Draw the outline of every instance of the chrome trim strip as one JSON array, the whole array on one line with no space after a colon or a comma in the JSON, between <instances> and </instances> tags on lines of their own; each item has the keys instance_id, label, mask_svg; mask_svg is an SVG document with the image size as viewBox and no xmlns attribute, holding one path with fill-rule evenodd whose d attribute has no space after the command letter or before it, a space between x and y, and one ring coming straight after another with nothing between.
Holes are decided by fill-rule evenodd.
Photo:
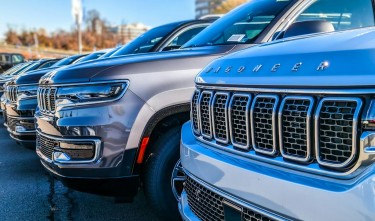
<instances>
[{"instance_id":1,"label":"chrome trim strip","mask_svg":"<svg viewBox=\"0 0 375 221\"><path fill-rule=\"evenodd\" d=\"M206 85L208 86L197 85L196 87L199 89L215 90L226 91L250 92L257 93L261 93L294 94L307 94L330 95L358 95L371 94L375 94L375 89L371 88L367 89L357 88L359 89L307 89L309 88L303 89L286 89L278 88L280 89L270 88L262 88L240 87L224 87L214 86Z\"/></svg>"},{"instance_id":2,"label":"chrome trim strip","mask_svg":"<svg viewBox=\"0 0 375 221\"><path fill-rule=\"evenodd\" d=\"M255 96L250 111L251 124L252 128L251 130L252 138L253 149L257 152L268 155L273 156L277 154L278 150L277 143L278 143L277 138L277 112L279 101L279 96L275 95L260 94L260 95ZM273 139L272 137L273 146L272 151L269 151L259 148L256 143L255 125L254 122L255 121L254 116L254 109L258 98L268 98L275 99L274 106L272 112L272 133Z\"/></svg>"},{"instance_id":3,"label":"chrome trim strip","mask_svg":"<svg viewBox=\"0 0 375 221\"><path fill-rule=\"evenodd\" d=\"M305 163L310 161L312 157L311 138L311 120L313 112L314 102L315 102L314 98L306 96L288 96L283 99L283 100L280 106L280 107L278 115L279 123L278 121L279 137L279 146L281 155L285 158L288 159L300 162L304 162ZM306 148L307 154L305 158L296 157L292 155L285 153L283 149L284 145L283 126L282 128L283 122L283 114L285 103L289 100L306 100L310 101L310 104L308 108L306 119Z\"/></svg>"},{"instance_id":4,"label":"chrome trim strip","mask_svg":"<svg viewBox=\"0 0 375 221\"><path fill-rule=\"evenodd\" d=\"M229 141L229 136L228 117L228 113L227 113L229 101L230 99L230 93L216 92L213 98L211 108L213 134L214 139L225 144L227 144ZM225 140L221 139L216 136L215 119L215 114L214 107L217 95L227 96L226 101L224 109L225 119L225 123L226 135L227 139Z\"/></svg>"},{"instance_id":5,"label":"chrome trim strip","mask_svg":"<svg viewBox=\"0 0 375 221\"><path fill-rule=\"evenodd\" d=\"M200 121L198 104L199 102L200 94L200 90L195 90L192 96L191 103L190 118L192 122L191 126L194 133L196 134L200 134L200 125L199 121ZM193 107L195 107L197 112L197 118L198 119L194 119L193 111ZM193 105L194 99L195 95L196 96L196 92L198 97L195 104L196 105ZM198 127L196 130L194 124L195 120L198 122L196 122Z\"/></svg>"},{"instance_id":6,"label":"chrome trim strip","mask_svg":"<svg viewBox=\"0 0 375 221\"><path fill-rule=\"evenodd\" d=\"M362 100L360 98L346 97L328 97L324 98L320 101L316 111L315 118L315 145L316 157L317 161L320 165L332 168L344 168L348 166L351 164L357 153L357 132L359 115L362 108L362 104L363 104ZM327 162L320 159L320 136L319 134L320 130L319 126L320 122L320 114L323 104L327 101L343 101L356 102L357 106L353 117L352 130L352 153L350 157L344 163L336 164Z\"/></svg>"},{"instance_id":7,"label":"chrome trim strip","mask_svg":"<svg viewBox=\"0 0 375 221\"><path fill-rule=\"evenodd\" d=\"M211 109L213 96L213 92L211 91L202 91L199 98L198 109L199 107L199 118L201 134L204 137L210 139L212 139L213 135L212 137L212 116ZM203 130L202 122L201 111L201 104L203 97L204 94L209 94L210 96L210 98L208 104L208 108L209 114L208 112L209 117L208 122L210 125L210 134L205 134Z\"/></svg>"},{"instance_id":8,"label":"chrome trim strip","mask_svg":"<svg viewBox=\"0 0 375 221\"><path fill-rule=\"evenodd\" d=\"M237 205L263 215L275 220L279 221L283 221L294 220L292 219L286 218L276 214L270 212L256 206L248 202L239 199L234 196L230 195L216 187L210 185L200 179L185 169L184 170L185 174L190 178L210 191L221 196L225 199L237 204Z\"/></svg>"},{"instance_id":9,"label":"chrome trim strip","mask_svg":"<svg viewBox=\"0 0 375 221\"><path fill-rule=\"evenodd\" d=\"M253 100L252 101L252 96L251 94L237 93L235 94L233 94L232 99L231 97L228 113L229 111L229 124L230 128L231 140L233 146L241 149L248 150L250 147L252 138L250 135L251 128L249 116L250 112L250 106ZM248 102L246 105L246 126L247 144L245 145L239 144L234 141L233 136L234 136L232 122L232 109L234 98L236 98L237 97L248 97Z\"/></svg>"},{"instance_id":10,"label":"chrome trim strip","mask_svg":"<svg viewBox=\"0 0 375 221\"><path fill-rule=\"evenodd\" d=\"M38 130L36 130L37 134L39 135L58 142L69 142L73 143L86 142L91 142L94 144L95 148L95 154L92 160L76 161L78 160L72 161L63 161L65 162L55 161L55 158L50 160L42 154L38 153L39 156L46 161L50 163L59 164L82 164L93 163L99 160L100 157L101 143L100 139L94 139L96 138L88 139L75 139L59 138L49 135L43 133ZM53 154L54 150L52 153L52 158L53 158ZM40 149L38 146L35 148Z\"/></svg>"}]
</instances>

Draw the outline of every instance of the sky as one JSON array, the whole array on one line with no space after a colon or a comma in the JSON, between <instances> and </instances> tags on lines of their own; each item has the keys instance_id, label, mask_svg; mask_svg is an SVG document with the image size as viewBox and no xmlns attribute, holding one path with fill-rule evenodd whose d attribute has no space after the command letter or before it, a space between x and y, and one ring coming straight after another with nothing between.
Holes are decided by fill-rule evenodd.
<instances>
[{"instance_id":1,"label":"sky","mask_svg":"<svg viewBox=\"0 0 375 221\"><path fill-rule=\"evenodd\" d=\"M100 13L101 17L106 19L113 25L118 25L122 23L142 22L146 25L153 27L171 22L195 18L195 9L194 0L82 0L85 12L95 8ZM70 30L74 27L74 23L71 11L71 0L0 0L0 39L3 39L4 34L9 26L18 30L27 29L33 29L44 28L50 33L59 29Z\"/></svg>"}]
</instances>

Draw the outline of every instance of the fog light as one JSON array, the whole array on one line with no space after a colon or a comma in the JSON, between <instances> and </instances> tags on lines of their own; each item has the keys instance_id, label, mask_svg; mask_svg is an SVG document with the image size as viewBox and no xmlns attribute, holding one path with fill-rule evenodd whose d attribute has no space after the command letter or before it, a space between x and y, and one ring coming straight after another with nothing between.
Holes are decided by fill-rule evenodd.
<instances>
[{"instance_id":1,"label":"fog light","mask_svg":"<svg viewBox=\"0 0 375 221\"><path fill-rule=\"evenodd\" d=\"M70 157L66 154L61 152L54 152L54 160L58 162L65 162L70 161Z\"/></svg>"},{"instance_id":2,"label":"fog light","mask_svg":"<svg viewBox=\"0 0 375 221\"><path fill-rule=\"evenodd\" d=\"M27 130L25 127L19 125L15 126L15 128L16 132L23 133L21 132L26 132Z\"/></svg>"},{"instance_id":3,"label":"fog light","mask_svg":"<svg viewBox=\"0 0 375 221\"><path fill-rule=\"evenodd\" d=\"M90 161L94 159L95 155L95 145L92 143L77 143L59 142L59 146L55 147L54 158L55 161L63 163L69 162L71 163L83 161Z\"/></svg>"}]
</instances>

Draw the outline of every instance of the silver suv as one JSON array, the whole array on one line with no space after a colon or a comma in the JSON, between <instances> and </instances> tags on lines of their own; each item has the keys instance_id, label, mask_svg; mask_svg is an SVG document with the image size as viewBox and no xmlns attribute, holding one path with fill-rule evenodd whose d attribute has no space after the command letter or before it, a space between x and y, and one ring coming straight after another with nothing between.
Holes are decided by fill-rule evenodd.
<instances>
[{"instance_id":1,"label":"silver suv","mask_svg":"<svg viewBox=\"0 0 375 221\"><path fill-rule=\"evenodd\" d=\"M185 220L370 220L375 220L375 160L374 87L371 82L374 77L373 56L375 49L375 28L367 28L285 41L259 46L218 59L203 70L196 79L197 86L192 101L192 120L183 126L180 154L183 167L187 177L180 202L181 213ZM228 67L232 67L232 71L223 71ZM213 72L220 67L221 71Z\"/></svg>"},{"instance_id":2,"label":"silver suv","mask_svg":"<svg viewBox=\"0 0 375 221\"><path fill-rule=\"evenodd\" d=\"M115 190L134 197L140 185L144 186L145 193L154 209L164 219L176 219L178 212L176 200L180 197L184 175L179 162L179 151L180 129L183 123L189 119L190 99L194 89L194 78L199 71L216 58L277 38L316 32L323 32L353 28L359 25L372 25L368 17L360 15L361 23L349 20L356 10L364 5L372 9L371 0L349 1L336 2L327 0L314 1L294 0L254 0L234 10L205 29L180 49L175 51L120 57L71 66L44 76L40 82L38 92L39 108L35 114L37 125L37 152L45 168L62 179L69 185L83 191L98 192L98 187L102 188L101 193L106 195ZM238 71L229 66L209 70L213 73L221 71L228 72ZM228 79L223 78L216 84L225 84ZM122 186L114 188L115 181L121 182ZM292 29L287 29L291 24L295 24Z\"/></svg>"}]
</instances>

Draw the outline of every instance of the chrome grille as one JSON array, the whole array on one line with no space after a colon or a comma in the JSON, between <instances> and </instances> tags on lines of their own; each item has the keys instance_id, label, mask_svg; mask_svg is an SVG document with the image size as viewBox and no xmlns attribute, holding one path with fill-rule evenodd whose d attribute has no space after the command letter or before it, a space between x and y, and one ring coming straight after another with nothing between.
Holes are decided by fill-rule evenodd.
<instances>
[{"instance_id":1,"label":"chrome grille","mask_svg":"<svg viewBox=\"0 0 375 221\"><path fill-rule=\"evenodd\" d=\"M328 98L321 101L318 108L319 118L317 123L316 134L317 141L316 143L317 147L318 161L323 165L334 167L344 167L351 163L355 156L356 152L356 141L357 143L356 135L357 127L356 120L363 102L359 99L345 98Z\"/></svg>"},{"instance_id":2,"label":"chrome grille","mask_svg":"<svg viewBox=\"0 0 375 221\"><path fill-rule=\"evenodd\" d=\"M250 146L250 141L251 141L250 137L249 112L251 100L251 96L243 94L234 94L232 97L229 110L231 130L231 138L232 144L236 147L243 149L248 149Z\"/></svg>"},{"instance_id":3,"label":"chrome grille","mask_svg":"<svg viewBox=\"0 0 375 221\"><path fill-rule=\"evenodd\" d=\"M6 97L9 101L13 103L17 102L17 94L18 90L17 86L7 86L5 96L6 94Z\"/></svg>"},{"instance_id":4,"label":"chrome grille","mask_svg":"<svg viewBox=\"0 0 375 221\"><path fill-rule=\"evenodd\" d=\"M38 148L42 154L46 157L51 160L52 158L53 151L56 143L54 140L47 138L39 134L37 134L36 141L36 148Z\"/></svg>"},{"instance_id":5,"label":"chrome grille","mask_svg":"<svg viewBox=\"0 0 375 221\"><path fill-rule=\"evenodd\" d=\"M208 138L212 138L212 131L211 120L210 107L213 95L212 96L212 92L204 91L203 93L202 91L199 101L199 110L201 122L200 120L201 130L201 132L204 137Z\"/></svg>"},{"instance_id":6,"label":"chrome grille","mask_svg":"<svg viewBox=\"0 0 375 221\"><path fill-rule=\"evenodd\" d=\"M54 113L56 108L55 109L56 93L57 92L56 88L46 87L39 87L38 90L38 94L37 99L38 97L38 102L39 110L43 113Z\"/></svg>"},{"instance_id":7,"label":"chrome grille","mask_svg":"<svg viewBox=\"0 0 375 221\"><path fill-rule=\"evenodd\" d=\"M228 143L229 141L229 132L227 118L228 120L227 111L229 100L229 94L227 93L217 93L214 95L212 108L214 136L217 141L224 143Z\"/></svg>"},{"instance_id":8,"label":"chrome grille","mask_svg":"<svg viewBox=\"0 0 375 221\"><path fill-rule=\"evenodd\" d=\"M195 93L192 100L193 122L201 131L196 131L196 136L221 147L228 148L232 151L242 150L240 154L263 153L275 158L280 156L290 163L297 162L305 164L317 163L322 166L340 170L349 169L358 154L358 141L357 130L361 128L358 124L362 103L360 98L321 97L320 95L302 96L290 94L258 94L246 92L218 91L208 91L202 90ZM248 108L250 113L246 112Z\"/></svg>"},{"instance_id":9,"label":"chrome grille","mask_svg":"<svg viewBox=\"0 0 375 221\"><path fill-rule=\"evenodd\" d=\"M225 219L224 206L224 201L233 204L231 201L226 199L222 196L210 190L204 186L195 181L191 177L187 176L185 183L184 188L187 194L188 202L190 208L195 215L200 219L204 221L221 221ZM242 216L244 221L270 221L275 220L270 218L265 215L255 211L248 208L242 208Z\"/></svg>"},{"instance_id":10,"label":"chrome grille","mask_svg":"<svg viewBox=\"0 0 375 221\"><path fill-rule=\"evenodd\" d=\"M191 104L191 115L193 131L197 134L199 134L200 130L199 128L198 113L198 107L197 107L200 94L201 93L197 90L196 90L193 95L193 96Z\"/></svg>"},{"instance_id":11,"label":"chrome grille","mask_svg":"<svg viewBox=\"0 0 375 221\"><path fill-rule=\"evenodd\" d=\"M280 145L281 153L285 158L302 162L306 162L310 160L311 154L311 131L310 133L311 124L310 120L314 103L314 99L311 97L286 97L283 101L280 108L279 117L279 129Z\"/></svg>"},{"instance_id":12,"label":"chrome grille","mask_svg":"<svg viewBox=\"0 0 375 221\"><path fill-rule=\"evenodd\" d=\"M259 95L254 98L254 101L251 110L251 118L253 126L252 135L253 144L253 148L258 152L266 154L273 155L277 152L276 136L277 119L276 114L279 97L272 95Z\"/></svg>"}]
</instances>

